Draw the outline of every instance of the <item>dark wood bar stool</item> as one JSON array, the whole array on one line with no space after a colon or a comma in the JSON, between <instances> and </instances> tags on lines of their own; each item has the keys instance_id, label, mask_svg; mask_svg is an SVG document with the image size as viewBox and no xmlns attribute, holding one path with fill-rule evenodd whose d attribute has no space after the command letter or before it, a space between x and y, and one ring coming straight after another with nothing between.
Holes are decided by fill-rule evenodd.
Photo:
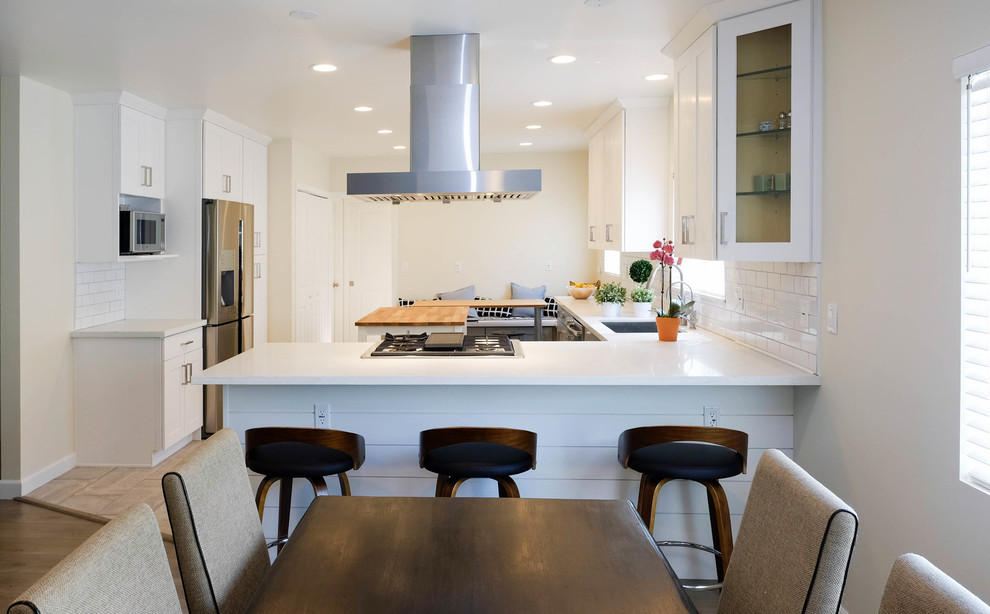
<instances>
[{"instance_id":1,"label":"dark wood bar stool","mask_svg":"<svg viewBox=\"0 0 990 614\"><path fill-rule=\"evenodd\" d=\"M725 493L718 480L745 473L748 450L748 434L741 431L717 427L691 426L647 426L626 430L620 436L618 443L618 460L621 465L641 473L637 510L652 535L657 499L661 486L673 480L690 480L706 486L713 542L712 548L697 543L678 541L657 541L658 545L691 547L715 554L718 582L722 581L732 553L733 543L729 509Z\"/></svg>"},{"instance_id":2,"label":"dark wood bar stool","mask_svg":"<svg viewBox=\"0 0 990 614\"><path fill-rule=\"evenodd\" d=\"M293 478L304 478L310 482L316 495L327 495L328 491L324 476L337 475L342 495L350 496L350 486L345 471L359 468L365 460L365 441L361 435L343 431L300 427L262 427L245 430L245 452L246 464L249 469L264 476L257 491L256 500L259 516L263 518L265 500L269 489L275 482L280 482L278 530L277 542L279 552L287 539Z\"/></svg>"},{"instance_id":3,"label":"dark wood bar stool","mask_svg":"<svg viewBox=\"0 0 990 614\"><path fill-rule=\"evenodd\" d=\"M520 497L518 487L510 476L536 468L537 434L529 431L508 428L488 427L450 427L422 431L420 435L419 465L438 475L435 497L453 497L461 483L470 478L492 478L498 483L499 497Z\"/></svg>"}]
</instances>

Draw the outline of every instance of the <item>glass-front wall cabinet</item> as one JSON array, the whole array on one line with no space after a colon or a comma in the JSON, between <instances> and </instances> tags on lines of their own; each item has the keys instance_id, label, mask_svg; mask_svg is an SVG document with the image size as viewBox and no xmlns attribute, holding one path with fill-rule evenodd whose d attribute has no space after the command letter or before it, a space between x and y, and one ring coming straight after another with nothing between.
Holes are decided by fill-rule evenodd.
<instances>
[{"instance_id":1,"label":"glass-front wall cabinet","mask_svg":"<svg viewBox=\"0 0 990 614\"><path fill-rule=\"evenodd\" d=\"M814 261L816 218L812 193L812 36L810 0L802 0L721 22L718 31L718 149L717 160L718 258L724 260L759 260Z\"/></svg>"}]
</instances>

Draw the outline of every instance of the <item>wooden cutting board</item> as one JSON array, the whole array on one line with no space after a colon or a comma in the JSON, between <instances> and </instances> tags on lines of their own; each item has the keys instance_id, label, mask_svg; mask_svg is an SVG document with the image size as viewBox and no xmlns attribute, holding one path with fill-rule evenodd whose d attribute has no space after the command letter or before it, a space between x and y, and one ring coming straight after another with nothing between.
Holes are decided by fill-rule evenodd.
<instances>
[{"instance_id":1,"label":"wooden cutting board","mask_svg":"<svg viewBox=\"0 0 990 614\"><path fill-rule=\"evenodd\" d=\"M465 325L469 310L467 306L455 307L415 306L413 307L383 307L379 308L355 322L355 326L381 326L404 325L441 326Z\"/></svg>"}]
</instances>

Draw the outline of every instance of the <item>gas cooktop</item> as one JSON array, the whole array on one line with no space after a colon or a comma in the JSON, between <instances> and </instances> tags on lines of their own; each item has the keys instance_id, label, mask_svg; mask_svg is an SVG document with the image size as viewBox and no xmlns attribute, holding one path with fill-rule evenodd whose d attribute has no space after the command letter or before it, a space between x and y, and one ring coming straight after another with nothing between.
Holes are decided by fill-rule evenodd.
<instances>
[{"instance_id":1,"label":"gas cooktop","mask_svg":"<svg viewBox=\"0 0 990 614\"><path fill-rule=\"evenodd\" d=\"M521 350L504 334L494 334L486 336L466 337L461 333L425 333L416 335L398 335L386 334L383 340L361 357L522 357Z\"/></svg>"}]
</instances>

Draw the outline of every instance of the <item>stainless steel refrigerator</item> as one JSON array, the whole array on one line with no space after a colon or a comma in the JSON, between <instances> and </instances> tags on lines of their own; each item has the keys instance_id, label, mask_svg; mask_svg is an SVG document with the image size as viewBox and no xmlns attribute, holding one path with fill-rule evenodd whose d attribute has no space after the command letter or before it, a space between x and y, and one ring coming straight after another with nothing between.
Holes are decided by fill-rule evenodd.
<instances>
[{"instance_id":1,"label":"stainless steel refrigerator","mask_svg":"<svg viewBox=\"0 0 990 614\"><path fill-rule=\"evenodd\" d=\"M205 199L203 203L203 316L207 321L205 329L204 366L208 368L253 347L253 235L253 206L237 202ZM214 433L223 427L222 386L207 384L204 388L204 429L206 433Z\"/></svg>"}]
</instances>

